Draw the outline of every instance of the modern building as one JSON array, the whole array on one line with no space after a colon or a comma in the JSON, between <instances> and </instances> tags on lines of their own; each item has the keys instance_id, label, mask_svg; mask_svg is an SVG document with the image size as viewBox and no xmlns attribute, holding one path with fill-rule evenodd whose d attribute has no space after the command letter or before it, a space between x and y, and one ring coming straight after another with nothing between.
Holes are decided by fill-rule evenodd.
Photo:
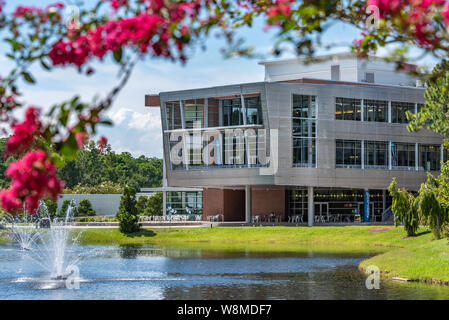
<instances>
[{"instance_id":1,"label":"modern building","mask_svg":"<svg viewBox=\"0 0 449 320\"><path fill-rule=\"evenodd\" d=\"M392 204L387 189L394 176L401 187L416 191L425 180L427 170L436 175L440 169L440 161L446 159L441 136L428 130L412 133L407 130L406 111L417 112L424 103L424 88L406 72L398 71L391 65L375 57L363 61L351 54L322 55L317 63L305 64L305 60L297 59L259 62L265 69L265 80L260 82L168 92L146 96L145 105L149 107L160 107L161 113L167 186L202 188L203 221L210 216L222 215L225 221L252 221L273 214L282 220L308 223L350 221L379 221Z\"/></svg>"}]
</instances>

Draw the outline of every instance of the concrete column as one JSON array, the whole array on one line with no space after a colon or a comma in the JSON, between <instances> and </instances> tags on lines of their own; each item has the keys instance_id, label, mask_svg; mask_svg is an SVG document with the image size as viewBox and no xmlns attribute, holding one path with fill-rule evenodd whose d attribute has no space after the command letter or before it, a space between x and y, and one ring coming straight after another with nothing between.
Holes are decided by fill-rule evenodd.
<instances>
[{"instance_id":1,"label":"concrete column","mask_svg":"<svg viewBox=\"0 0 449 320\"><path fill-rule=\"evenodd\" d=\"M382 212L384 212L386 209L386 190L382 190L382 208L383 208Z\"/></svg>"},{"instance_id":2,"label":"concrete column","mask_svg":"<svg viewBox=\"0 0 449 320\"><path fill-rule=\"evenodd\" d=\"M392 143L393 142L389 141L389 145L388 158L388 166L389 170L392 170Z\"/></svg>"},{"instance_id":3,"label":"concrete column","mask_svg":"<svg viewBox=\"0 0 449 320\"><path fill-rule=\"evenodd\" d=\"M444 161L444 144L441 144L440 151L440 160L443 161Z\"/></svg>"},{"instance_id":4,"label":"concrete column","mask_svg":"<svg viewBox=\"0 0 449 320\"><path fill-rule=\"evenodd\" d=\"M313 226L314 224L314 188L312 187L308 187L308 226Z\"/></svg>"},{"instance_id":5,"label":"concrete column","mask_svg":"<svg viewBox=\"0 0 449 320\"><path fill-rule=\"evenodd\" d=\"M246 223L250 223L251 221L251 215L252 210L251 206L252 200L252 189L250 185L246 185L245 188L245 221Z\"/></svg>"},{"instance_id":6,"label":"concrete column","mask_svg":"<svg viewBox=\"0 0 449 320\"><path fill-rule=\"evenodd\" d=\"M166 198L167 200L166 193L168 192L164 191L162 192L163 194L163 204L162 213L164 217L165 217L167 213L167 208L166 210L167 204Z\"/></svg>"},{"instance_id":7,"label":"concrete column","mask_svg":"<svg viewBox=\"0 0 449 320\"><path fill-rule=\"evenodd\" d=\"M361 143L361 169L365 169L365 140L362 140Z\"/></svg>"},{"instance_id":8,"label":"concrete column","mask_svg":"<svg viewBox=\"0 0 449 320\"><path fill-rule=\"evenodd\" d=\"M206 128L208 127L208 98L205 98L204 101L204 111L203 109L204 115L204 120L203 127Z\"/></svg>"},{"instance_id":9,"label":"concrete column","mask_svg":"<svg viewBox=\"0 0 449 320\"><path fill-rule=\"evenodd\" d=\"M219 122L219 127L223 126L224 123L223 118L223 107L222 100L219 100L218 110Z\"/></svg>"},{"instance_id":10,"label":"concrete column","mask_svg":"<svg viewBox=\"0 0 449 320\"><path fill-rule=\"evenodd\" d=\"M185 129L186 128L185 117L185 113L184 102L182 101L180 101L180 105L179 103L180 109L181 121L182 129Z\"/></svg>"},{"instance_id":11,"label":"concrete column","mask_svg":"<svg viewBox=\"0 0 449 320\"><path fill-rule=\"evenodd\" d=\"M418 171L419 169L419 147L418 143L415 143L415 170Z\"/></svg>"},{"instance_id":12,"label":"concrete column","mask_svg":"<svg viewBox=\"0 0 449 320\"><path fill-rule=\"evenodd\" d=\"M391 101L388 101L388 123L391 123L392 121L392 114Z\"/></svg>"},{"instance_id":13,"label":"concrete column","mask_svg":"<svg viewBox=\"0 0 449 320\"><path fill-rule=\"evenodd\" d=\"M361 99L361 121L364 121L364 101L365 100Z\"/></svg>"},{"instance_id":14,"label":"concrete column","mask_svg":"<svg viewBox=\"0 0 449 320\"><path fill-rule=\"evenodd\" d=\"M247 125L247 113L245 103L244 96L242 95L240 95L241 101L241 107L243 119L242 119L243 121L243 125Z\"/></svg>"}]
</instances>

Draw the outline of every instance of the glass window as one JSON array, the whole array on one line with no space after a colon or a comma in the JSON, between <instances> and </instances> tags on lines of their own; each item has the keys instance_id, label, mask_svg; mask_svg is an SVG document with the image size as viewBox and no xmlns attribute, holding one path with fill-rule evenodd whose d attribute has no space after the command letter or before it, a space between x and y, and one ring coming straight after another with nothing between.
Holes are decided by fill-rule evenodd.
<instances>
[{"instance_id":1,"label":"glass window","mask_svg":"<svg viewBox=\"0 0 449 320\"><path fill-rule=\"evenodd\" d=\"M298 95L293 95L292 133L293 143L293 165L303 167L316 167L316 162L316 99L314 96Z\"/></svg>"},{"instance_id":2,"label":"glass window","mask_svg":"<svg viewBox=\"0 0 449 320\"><path fill-rule=\"evenodd\" d=\"M392 142L392 158L393 164L392 162L393 167L404 167L411 168L415 169L415 144L405 143L400 143Z\"/></svg>"},{"instance_id":3,"label":"glass window","mask_svg":"<svg viewBox=\"0 0 449 320\"><path fill-rule=\"evenodd\" d=\"M198 191L191 191L187 192L183 191L177 192L167 192L167 214L202 214L202 192Z\"/></svg>"},{"instance_id":4,"label":"glass window","mask_svg":"<svg viewBox=\"0 0 449 320\"><path fill-rule=\"evenodd\" d=\"M386 122L387 121L388 103L387 101L369 100L364 100L364 121L382 122Z\"/></svg>"},{"instance_id":5,"label":"glass window","mask_svg":"<svg viewBox=\"0 0 449 320\"><path fill-rule=\"evenodd\" d=\"M361 100L357 99L343 98L336 98L336 107L335 116L337 120L353 120L360 121L361 119Z\"/></svg>"},{"instance_id":6,"label":"glass window","mask_svg":"<svg viewBox=\"0 0 449 320\"><path fill-rule=\"evenodd\" d=\"M336 167L348 167L361 168L361 141L353 140L342 140L336 139Z\"/></svg>"},{"instance_id":7,"label":"glass window","mask_svg":"<svg viewBox=\"0 0 449 320\"><path fill-rule=\"evenodd\" d=\"M203 121L204 99L196 99L192 100L188 100L184 102L184 108L186 128L189 129L194 128L194 123L195 123L199 124L202 129L203 125Z\"/></svg>"},{"instance_id":8,"label":"glass window","mask_svg":"<svg viewBox=\"0 0 449 320\"><path fill-rule=\"evenodd\" d=\"M314 167L316 163L316 152L315 139L311 139L298 137L293 137L293 162L294 166Z\"/></svg>"},{"instance_id":9,"label":"glass window","mask_svg":"<svg viewBox=\"0 0 449 320\"><path fill-rule=\"evenodd\" d=\"M262 124L261 107L261 103L260 96L256 97L249 97L245 98L245 104L247 115L247 124L249 125L253 125Z\"/></svg>"},{"instance_id":10,"label":"glass window","mask_svg":"<svg viewBox=\"0 0 449 320\"><path fill-rule=\"evenodd\" d=\"M167 126L168 130L180 129L182 128L181 117L180 108L180 104L177 100L176 102L166 102L166 108Z\"/></svg>"},{"instance_id":11,"label":"glass window","mask_svg":"<svg viewBox=\"0 0 449 320\"><path fill-rule=\"evenodd\" d=\"M414 103L402 102L392 102L391 105L391 119L392 123L408 123L407 117L406 116L406 112L409 111L413 113L415 113L415 105Z\"/></svg>"},{"instance_id":12,"label":"glass window","mask_svg":"<svg viewBox=\"0 0 449 320\"><path fill-rule=\"evenodd\" d=\"M419 166L421 170L432 171L440 171L441 149L440 145L419 145Z\"/></svg>"},{"instance_id":13,"label":"glass window","mask_svg":"<svg viewBox=\"0 0 449 320\"><path fill-rule=\"evenodd\" d=\"M314 96L302 95L293 95L293 117L302 118L316 118L316 97Z\"/></svg>"},{"instance_id":14,"label":"glass window","mask_svg":"<svg viewBox=\"0 0 449 320\"><path fill-rule=\"evenodd\" d=\"M365 167L388 167L388 142L372 141L365 141L364 147L365 159L364 158L365 163Z\"/></svg>"},{"instance_id":15,"label":"glass window","mask_svg":"<svg viewBox=\"0 0 449 320\"><path fill-rule=\"evenodd\" d=\"M239 126L244 125L244 116L245 118L244 110L241 103L241 97L231 99L226 99L222 100L223 112L223 126ZM256 97L250 97L244 98L244 100L246 111L246 125L262 124L261 107L260 96Z\"/></svg>"}]
</instances>

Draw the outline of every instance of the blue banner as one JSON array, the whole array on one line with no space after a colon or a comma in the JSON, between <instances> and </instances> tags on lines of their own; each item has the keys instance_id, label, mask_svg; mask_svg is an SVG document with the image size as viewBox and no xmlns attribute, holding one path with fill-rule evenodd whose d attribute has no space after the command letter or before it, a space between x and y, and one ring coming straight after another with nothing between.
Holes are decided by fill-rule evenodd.
<instances>
[{"instance_id":1,"label":"blue banner","mask_svg":"<svg viewBox=\"0 0 449 320\"><path fill-rule=\"evenodd\" d=\"M370 194L369 190L364 190L364 222L369 222L370 212Z\"/></svg>"}]
</instances>

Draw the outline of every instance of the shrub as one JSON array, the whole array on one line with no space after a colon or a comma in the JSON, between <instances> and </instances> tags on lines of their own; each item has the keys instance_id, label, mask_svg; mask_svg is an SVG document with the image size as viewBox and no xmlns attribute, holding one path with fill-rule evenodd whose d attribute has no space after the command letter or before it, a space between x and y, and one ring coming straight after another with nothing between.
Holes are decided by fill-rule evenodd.
<instances>
[{"instance_id":1,"label":"shrub","mask_svg":"<svg viewBox=\"0 0 449 320\"><path fill-rule=\"evenodd\" d=\"M87 199L84 199L79 202L77 210L78 216L96 216L96 212L92 208L91 202Z\"/></svg>"},{"instance_id":2,"label":"shrub","mask_svg":"<svg viewBox=\"0 0 449 320\"><path fill-rule=\"evenodd\" d=\"M163 203L162 194L163 193L159 192L148 198L145 213L145 215L161 215L162 213L162 207Z\"/></svg>"},{"instance_id":3,"label":"shrub","mask_svg":"<svg viewBox=\"0 0 449 320\"><path fill-rule=\"evenodd\" d=\"M121 198L119 209L116 216L119 221L119 226L120 232L125 233L131 233L139 231L140 227L138 214L136 204L137 204L136 197L136 192L134 188L130 187L125 187L124 192Z\"/></svg>"}]
</instances>

